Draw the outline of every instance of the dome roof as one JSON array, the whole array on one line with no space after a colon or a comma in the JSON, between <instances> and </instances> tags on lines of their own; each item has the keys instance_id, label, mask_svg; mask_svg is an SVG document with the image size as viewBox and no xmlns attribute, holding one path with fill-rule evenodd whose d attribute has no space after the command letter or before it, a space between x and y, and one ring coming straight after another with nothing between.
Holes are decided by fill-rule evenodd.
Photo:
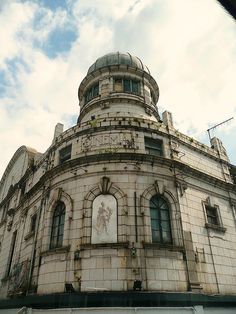
<instances>
[{"instance_id":1,"label":"dome roof","mask_svg":"<svg viewBox=\"0 0 236 314\"><path fill-rule=\"evenodd\" d=\"M150 73L149 69L145 66L139 58L131 55L132 54L126 53L114 52L105 55L97 59L95 63L91 65L88 71L88 75L89 74L94 71L107 66L116 65L127 65L134 68L138 68L150 74Z\"/></svg>"}]
</instances>

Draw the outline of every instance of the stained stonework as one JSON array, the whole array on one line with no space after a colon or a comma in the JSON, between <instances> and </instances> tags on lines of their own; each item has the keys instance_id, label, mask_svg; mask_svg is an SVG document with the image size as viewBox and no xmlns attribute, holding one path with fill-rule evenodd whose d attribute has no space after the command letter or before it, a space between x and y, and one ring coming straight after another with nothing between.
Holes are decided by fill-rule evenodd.
<instances>
[{"instance_id":1,"label":"stained stonework","mask_svg":"<svg viewBox=\"0 0 236 314\"><path fill-rule=\"evenodd\" d=\"M236 188L227 154L220 140L214 138L212 147L200 143L175 129L172 114L165 111L161 119L156 105L159 95L159 88L149 71L139 59L126 54L115 54L113 59L108 56L93 65L79 87L80 114L77 124L64 132L61 123L56 126L52 144L43 155L24 146L16 151L5 171L0 184L0 299L33 294L41 295L69 292L133 291L137 284L142 291L161 292L203 294L236 295L236 205ZM121 60L118 64L110 64L111 60ZM153 206L153 199L158 200L157 205ZM123 56L127 63L122 64Z\"/></svg>"}]
</instances>

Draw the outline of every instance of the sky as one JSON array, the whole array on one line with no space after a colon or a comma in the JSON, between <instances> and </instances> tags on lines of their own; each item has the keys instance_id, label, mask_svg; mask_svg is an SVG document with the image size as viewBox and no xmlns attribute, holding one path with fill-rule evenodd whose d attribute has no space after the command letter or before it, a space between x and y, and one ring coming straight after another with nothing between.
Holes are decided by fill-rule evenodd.
<instances>
[{"instance_id":1,"label":"sky","mask_svg":"<svg viewBox=\"0 0 236 314\"><path fill-rule=\"evenodd\" d=\"M43 153L51 144L56 123L63 123L65 130L75 125L79 114L78 87L91 64L102 55L115 51L128 52L140 58L147 65L160 88L160 98L158 104L160 113L166 110L172 112L175 126L179 131L188 135L203 143L209 145L207 129L232 117L234 119L212 131L212 135L220 138L227 150L231 163L236 164L236 142L235 138L236 126L236 25L233 19L216 0L27 0L0 0L0 153L0 178L16 150L23 145L30 146Z\"/></svg>"}]
</instances>

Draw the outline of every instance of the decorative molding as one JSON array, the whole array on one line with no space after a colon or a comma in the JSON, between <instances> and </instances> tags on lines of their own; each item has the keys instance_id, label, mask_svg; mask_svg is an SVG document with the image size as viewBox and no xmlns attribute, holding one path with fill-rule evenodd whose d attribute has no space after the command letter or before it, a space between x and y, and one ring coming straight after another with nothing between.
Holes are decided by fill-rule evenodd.
<instances>
[{"instance_id":1,"label":"decorative molding","mask_svg":"<svg viewBox=\"0 0 236 314\"><path fill-rule=\"evenodd\" d=\"M154 185L155 189L157 194L162 195L164 194L166 187L163 180L155 180Z\"/></svg>"},{"instance_id":2,"label":"decorative molding","mask_svg":"<svg viewBox=\"0 0 236 314\"><path fill-rule=\"evenodd\" d=\"M109 192L111 185L110 178L106 176L105 176L101 178L100 181L99 187L102 194L109 194Z\"/></svg>"},{"instance_id":3,"label":"decorative molding","mask_svg":"<svg viewBox=\"0 0 236 314\"><path fill-rule=\"evenodd\" d=\"M59 248L52 249L45 251L41 252L41 254L39 255L43 256L47 256L56 254L67 253L70 249L70 245L66 245L68 246L57 247Z\"/></svg>"},{"instance_id":4,"label":"decorative molding","mask_svg":"<svg viewBox=\"0 0 236 314\"><path fill-rule=\"evenodd\" d=\"M181 180L177 179L176 182L177 187L179 188L181 198L183 196L188 187L187 183L183 180Z\"/></svg>"}]
</instances>

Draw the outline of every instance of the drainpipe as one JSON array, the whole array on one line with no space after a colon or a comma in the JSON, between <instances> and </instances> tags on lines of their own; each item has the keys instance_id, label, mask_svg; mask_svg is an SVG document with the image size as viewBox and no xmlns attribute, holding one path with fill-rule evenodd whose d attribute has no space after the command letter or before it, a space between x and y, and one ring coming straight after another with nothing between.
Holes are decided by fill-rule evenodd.
<instances>
[{"instance_id":1,"label":"drainpipe","mask_svg":"<svg viewBox=\"0 0 236 314\"><path fill-rule=\"evenodd\" d=\"M31 253L30 266L28 280L26 295L28 295L30 290L33 273L34 263L35 263L36 251L37 240L39 227L40 221L41 216L44 204L45 198L44 194L46 188L44 184L43 188L41 200L40 205L40 207L37 214L37 218L35 231L33 245L32 251Z\"/></svg>"},{"instance_id":2,"label":"drainpipe","mask_svg":"<svg viewBox=\"0 0 236 314\"><path fill-rule=\"evenodd\" d=\"M180 202L178 190L177 183L176 169L175 168L174 162L173 161L172 165L174 181L176 189L176 192L178 205L177 207L179 212L179 216L181 232L182 239L183 243L184 252L184 260L186 265L187 275L188 285L190 288L190 279L188 263L186 255L186 249L184 237L183 225L181 213L180 208ZM169 125L166 126L166 127L168 134L169 143L170 151L170 159L174 161L172 153L171 137L170 132Z\"/></svg>"},{"instance_id":3,"label":"drainpipe","mask_svg":"<svg viewBox=\"0 0 236 314\"><path fill-rule=\"evenodd\" d=\"M138 241L138 233L137 218L137 194L135 190L134 195L134 201L135 217L135 239L137 243Z\"/></svg>"}]
</instances>

